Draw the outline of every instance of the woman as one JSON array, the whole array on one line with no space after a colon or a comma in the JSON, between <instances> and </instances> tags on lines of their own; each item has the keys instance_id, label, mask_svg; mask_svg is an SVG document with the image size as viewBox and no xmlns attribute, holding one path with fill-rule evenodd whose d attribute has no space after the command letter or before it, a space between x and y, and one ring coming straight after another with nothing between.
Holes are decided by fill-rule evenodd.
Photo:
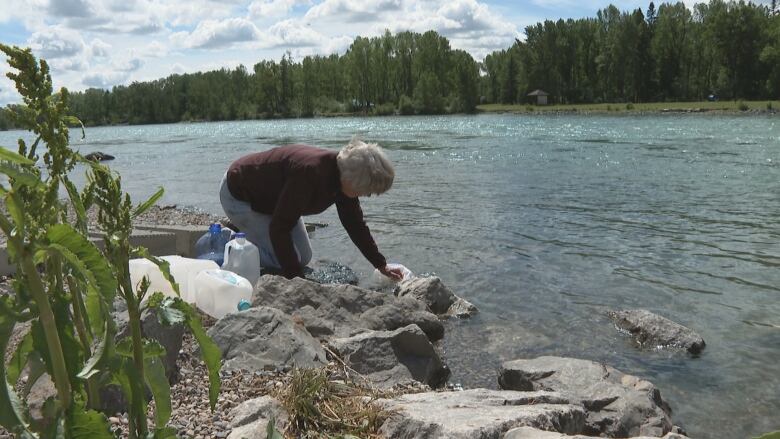
<instances>
[{"instance_id":1,"label":"woman","mask_svg":"<svg viewBox=\"0 0 780 439\"><path fill-rule=\"evenodd\" d=\"M320 213L336 203L339 219L353 242L370 263L387 277L399 281L402 277L401 270L388 268L385 257L380 253L364 220L358 197L386 192L393 185L394 167L377 145L354 140L337 152L305 145L288 145L244 156L232 163L221 183L220 200L226 215L259 248L261 266L280 269L286 278L303 277L303 268L312 258L311 246L301 216Z\"/></svg>"}]
</instances>

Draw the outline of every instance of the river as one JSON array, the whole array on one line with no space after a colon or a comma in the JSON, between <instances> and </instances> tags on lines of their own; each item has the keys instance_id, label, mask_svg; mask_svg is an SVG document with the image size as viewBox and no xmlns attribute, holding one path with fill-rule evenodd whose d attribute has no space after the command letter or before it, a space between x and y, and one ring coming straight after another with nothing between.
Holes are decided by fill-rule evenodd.
<instances>
[{"instance_id":1,"label":"river","mask_svg":"<svg viewBox=\"0 0 780 439\"><path fill-rule=\"evenodd\" d=\"M777 116L701 115L514 115L488 114L479 116L335 118L88 128L86 140L72 142L84 153L97 150L117 156L109 165L122 174L124 186L138 202L163 185L167 191L161 203L189 206L220 214L217 185L228 164L243 154L287 143L308 143L337 149L355 135L383 145L396 166L396 181L390 193L362 200L363 208L379 247L389 260L402 263L415 272L436 272L455 292L476 304L482 312L471 320L449 322L444 346L453 381L468 387L496 387L496 370L501 361L543 355L561 355L597 360L654 382L674 409L673 418L695 438L741 438L780 428L780 125ZM699 331L708 345L698 358L679 352L639 350L604 317L606 309L645 308ZM308 220L331 224L314 233L314 256L347 263L365 278L372 271L346 237L333 209ZM13 145L20 132L0 132L1 145Z\"/></svg>"}]
</instances>

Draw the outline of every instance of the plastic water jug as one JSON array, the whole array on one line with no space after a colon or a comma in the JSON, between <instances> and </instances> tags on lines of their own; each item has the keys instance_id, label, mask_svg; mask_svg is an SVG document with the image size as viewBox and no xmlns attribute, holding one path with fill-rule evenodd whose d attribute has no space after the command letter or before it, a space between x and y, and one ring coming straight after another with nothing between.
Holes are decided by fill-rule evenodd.
<instances>
[{"instance_id":1,"label":"plastic water jug","mask_svg":"<svg viewBox=\"0 0 780 439\"><path fill-rule=\"evenodd\" d=\"M235 273L245 278L254 286L260 276L260 264L259 251L257 247L246 239L245 233L240 232L235 234L235 238L227 243L224 248L224 262L222 268Z\"/></svg>"},{"instance_id":2,"label":"plastic water jug","mask_svg":"<svg viewBox=\"0 0 780 439\"><path fill-rule=\"evenodd\" d=\"M140 258L138 259L130 259L129 264L131 281L134 291L137 291L139 284L145 275L149 280L150 285L147 291L147 298L154 292L162 292L165 296L178 297L169 282L163 276L157 265L146 259Z\"/></svg>"},{"instance_id":3,"label":"plastic water jug","mask_svg":"<svg viewBox=\"0 0 780 439\"><path fill-rule=\"evenodd\" d=\"M253 289L248 280L229 271L218 269L200 271L195 279L195 304L199 309L217 319L224 317L228 313L235 312L241 300L251 301Z\"/></svg>"},{"instance_id":4,"label":"plastic water jug","mask_svg":"<svg viewBox=\"0 0 780 439\"><path fill-rule=\"evenodd\" d=\"M375 269L372 275L371 283L376 285L374 286L383 287L391 285L395 282L390 278L381 273L378 269ZM414 275L409 269L401 264L395 263L387 263L387 269L401 269L403 276L399 282L405 280L411 279Z\"/></svg>"},{"instance_id":5,"label":"plastic water jug","mask_svg":"<svg viewBox=\"0 0 780 439\"><path fill-rule=\"evenodd\" d=\"M224 228L218 223L213 223L209 228L208 232L199 238L195 246L196 254L198 259L212 260L219 266L223 265L224 246L230 239L233 230L228 228Z\"/></svg>"},{"instance_id":6,"label":"plastic water jug","mask_svg":"<svg viewBox=\"0 0 780 439\"><path fill-rule=\"evenodd\" d=\"M160 257L169 263L169 271L179 285L180 297L187 302L194 302L195 286L195 277L200 271L219 268L214 261L185 258L173 255ZM146 259L130 259L130 273L132 285L136 288L145 275L149 278L150 284L148 294L159 291L169 297L177 297L175 292L169 282L165 279L157 265Z\"/></svg>"},{"instance_id":7,"label":"plastic water jug","mask_svg":"<svg viewBox=\"0 0 780 439\"><path fill-rule=\"evenodd\" d=\"M189 258L185 258L180 256L164 256L160 259L166 260L169 264L171 273L179 285L181 298L187 302L192 303L195 301L195 279L198 273L205 270L209 270L218 269L219 267L214 261Z\"/></svg>"}]
</instances>

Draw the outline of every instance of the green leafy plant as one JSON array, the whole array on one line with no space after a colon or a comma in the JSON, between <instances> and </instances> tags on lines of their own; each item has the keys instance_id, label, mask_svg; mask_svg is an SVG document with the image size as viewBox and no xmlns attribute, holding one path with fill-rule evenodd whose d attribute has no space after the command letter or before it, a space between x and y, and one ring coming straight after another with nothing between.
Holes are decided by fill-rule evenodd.
<instances>
[{"instance_id":1,"label":"green leafy plant","mask_svg":"<svg viewBox=\"0 0 780 439\"><path fill-rule=\"evenodd\" d=\"M743 101L739 101L737 104L737 109L738 107L739 111L747 111L749 110L749 106L744 102Z\"/></svg>"},{"instance_id":2,"label":"green leafy plant","mask_svg":"<svg viewBox=\"0 0 780 439\"><path fill-rule=\"evenodd\" d=\"M81 125L78 119L68 115L68 91L64 88L54 94L47 62L37 61L30 51L0 44L0 50L7 55L9 64L16 72L6 74L15 83L24 103L13 115L13 124L33 132L35 140L29 146L22 138L18 142L18 153L0 147L0 172L9 180L0 186L4 207L0 214L0 229L6 235L9 258L17 268L13 284L14 294L0 297L0 350L4 352L17 324L30 321L31 329L22 339L8 364L0 363L0 375L5 382L0 388L0 424L18 437L112 438L106 418L96 410L100 407L99 388L109 382L118 384L130 401L130 438L149 437L145 395L148 388L156 401L154 438L174 437L175 433L166 426L171 411L170 390L161 361L165 351L158 343L141 338L140 315L147 308L156 310L162 324L186 324L195 335L209 371L211 407L215 405L219 387L220 354L216 346L206 335L197 316L189 305L177 298L166 298L160 293L148 294L149 282L145 277L137 287L130 282L129 263L130 257L145 257L155 262L178 292L165 262L149 255L145 249L130 247L132 220L153 205L162 194L161 190L141 205L133 206L129 196L122 192L120 178L104 166L86 161L69 147L69 126ZM13 391L25 366L30 371L26 385L28 390L43 373L51 376L58 395L43 405L49 422L32 423L21 398ZM127 303L131 336L115 344L116 330L112 315L116 295ZM86 211L94 204L98 212L98 222L103 231L103 252L89 240ZM67 176L79 162L87 166L87 184L80 192ZM76 220L69 224L68 211L74 212ZM62 189L67 195L66 200L59 199Z\"/></svg>"}]
</instances>

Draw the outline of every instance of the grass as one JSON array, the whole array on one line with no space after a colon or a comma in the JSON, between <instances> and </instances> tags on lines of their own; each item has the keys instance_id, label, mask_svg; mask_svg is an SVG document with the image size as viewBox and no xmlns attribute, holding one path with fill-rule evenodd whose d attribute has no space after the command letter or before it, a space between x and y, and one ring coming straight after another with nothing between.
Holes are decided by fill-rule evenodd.
<instances>
[{"instance_id":1,"label":"grass","mask_svg":"<svg viewBox=\"0 0 780 439\"><path fill-rule=\"evenodd\" d=\"M707 101L689 102L626 103L578 104L541 106L524 104L509 105L505 104L487 104L478 106L477 109L482 112L511 112L521 113L570 112L599 113L615 112L620 113L645 112L684 111L714 111L738 113L747 110L759 110L766 111L770 108L780 109L780 101L725 101L711 102Z\"/></svg>"},{"instance_id":2,"label":"grass","mask_svg":"<svg viewBox=\"0 0 780 439\"><path fill-rule=\"evenodd\" d=\"M378 431L384 421L391 413L374 404L377 399L395 397L399 392L378 390L361 378L350 374L346 367L338 367L332 363L328 367L313 369L305 368L293 369L289 380L274 395L281 403L289 417L283 432L279 432L279 436L286 438L325 439L337 438L342 439L371 439L380 438Z\"/></svg>"}]
</instances>

